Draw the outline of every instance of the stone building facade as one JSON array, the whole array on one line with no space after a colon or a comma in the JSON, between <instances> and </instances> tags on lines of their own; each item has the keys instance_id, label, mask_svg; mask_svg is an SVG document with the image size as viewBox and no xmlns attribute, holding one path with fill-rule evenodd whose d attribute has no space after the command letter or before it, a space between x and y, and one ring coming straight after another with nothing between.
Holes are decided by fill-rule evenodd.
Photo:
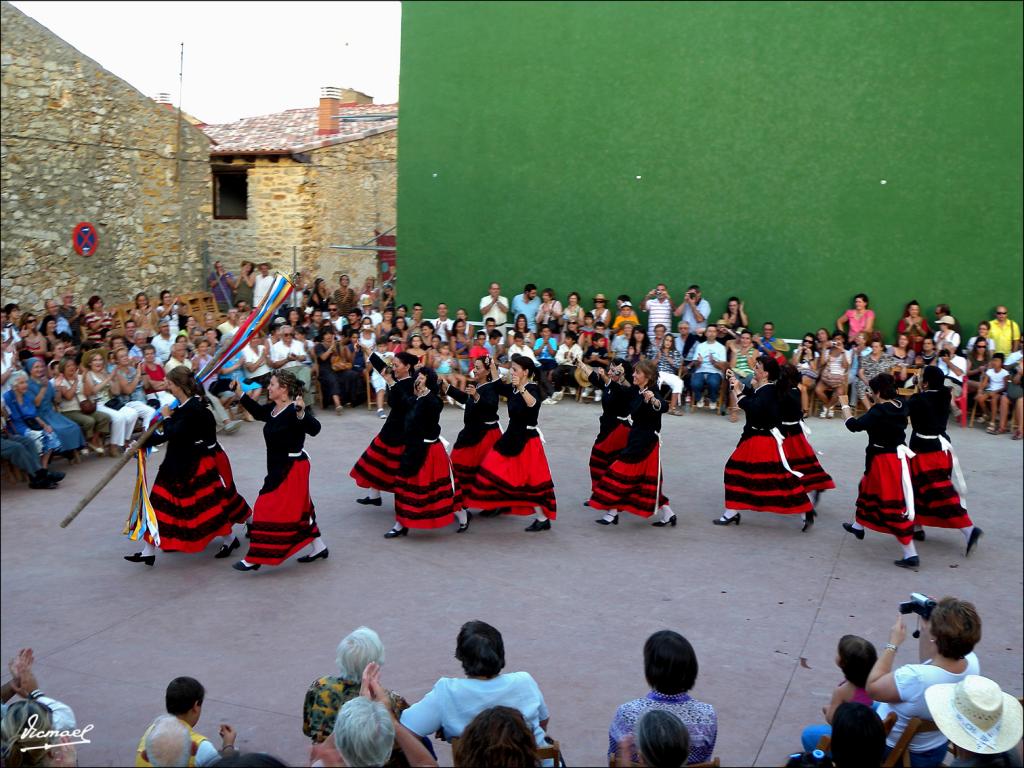
<instances>
[{"instance_id":1,"label":"stone building facade","mask_svg":"<svg viewBox=\"0 0 1024 768\"><path fill-rule=\"evenodd\" d=\"M14 301L34 310L46 299L72 290L80 302L93 293L102 295L108 305L129 300L139 289L154 294L164 287L184 291L203 289L203 264L211 216L210 141L200 130L179 119L175 111L155 102L84 55L8 3L1 2L2 40L0 47L2 113L0 255L2 262L2 302ZM99 247L91 257L78 256L72 248L72 231L78 222L91 222L98 229Z\"/></svg>"},{"instance_id":2,"label":"stone building facade","mask_svg":"<svg viewBox=\"0 0 1024 768\"><path fill-rule=\"evenodd\" d=\"M243 119L229 124L201 126L213 141L210 153L214 200L210 233L210 259L219 259L235 273L241 260L269 261L275 269L291 273L293 266L328 279L335 288L339 274L348 273L356 287L379 270L376 252L331 249L330 245L367 243L378 232L394 229L396 222L397 178L397 105L374 105L366 95L342 89L324 89L319 106Z\"/></svg>"}]
</instances>

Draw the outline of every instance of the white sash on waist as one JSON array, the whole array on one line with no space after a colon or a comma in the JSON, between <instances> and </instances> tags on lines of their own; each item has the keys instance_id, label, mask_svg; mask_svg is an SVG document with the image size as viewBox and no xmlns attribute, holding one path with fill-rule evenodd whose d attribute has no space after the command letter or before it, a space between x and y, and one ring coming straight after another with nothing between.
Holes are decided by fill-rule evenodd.
<instances>
[{"instance_id":1,"label":"white sash on waist","mask_svg":"<svg viewBox=\"0 0 1024 768\"><path fill-rule=\"evenodd\" d=\"M527 426L526 429L534 431L538 434L543 444L547 444L543 433L538 426Z\"/></svg>"},{"instance_id":2,"label":"white sash on waist","mask_svg":"<svg viewBox=\"0 0 1024 768\"><path fill-rule=\"evenodd\" d=\"M906 517L909 521L913 521L915 517L915 511L913 487L911 481L911 475L909 465L909 460L915 457L916 453L910 449L905 445L898 445L896 453L901 465L901 479L904 495L906 510Z\"/></svg>"},{"instance_id":3,"label":"white sash on waist","mask_svg":"<svg viewBox=\"0 0 1024 768\"><path fill-rule=\"evenodd\" d=\"M298 458L304 456L308 458L308 454L303 450L301 451L287 454L289 458Z\"/></svg>"},{"instance_id":4,"label":"white sash on waist","mask_svg":"<svg viewBox=\"0 0 1024 768\"><path fill-rule=\"evenodd\" d=\"M777 427L770 430L771 435L776 441L779 457L785 469L796 477L801 478L803 477L803 473L793 470L789 464L784 452L783 445L784 439L779 429Z\"/></svg>"},{"instance_id":5,"label":"white sash on waist","mask_svg":"<svg viewBox=\"0 0 1024 768\"><path fill-rule=\"evenodd\" d=\"M925 435L917 433L917 438L927 440L938 440L943 451L949 454L952 462L952 483L960 498L961 505L966 511L966 484L960 463L950 441L941 435Z\"/></svg>"},{"instance_id":6,"label":"white sash on waist","mask_svg":"<svg viewBox=\"0 0 1024 768\"><path fill-rule=\"evenodd\" d=\"M804 435L809 437L812 433L805 421L802 419L798 421L785 422L781 422L782 425L788 426L792 426L799 425L803 431Z\"/></svg>"}]
</instances>

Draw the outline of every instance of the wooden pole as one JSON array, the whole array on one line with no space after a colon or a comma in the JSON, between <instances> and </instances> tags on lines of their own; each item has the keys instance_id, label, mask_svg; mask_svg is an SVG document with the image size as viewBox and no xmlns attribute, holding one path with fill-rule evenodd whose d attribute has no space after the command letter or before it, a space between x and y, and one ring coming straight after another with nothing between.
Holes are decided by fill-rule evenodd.
<instances>
[{"instance_id":1,"label":"wooden pole","mask_svg":"<svg viewBox=\"0 0 1024 768\"><path fill-rule=\"evenodd\" d=\"M123 467L135 458L135 452L141 449L145 442L163 421L154 421L150 426L140 437L114 464L91 490L81 498L72 510L60 523L60 528L66 528L80 513L113 479Z\"/></svg>"}]
</instances>

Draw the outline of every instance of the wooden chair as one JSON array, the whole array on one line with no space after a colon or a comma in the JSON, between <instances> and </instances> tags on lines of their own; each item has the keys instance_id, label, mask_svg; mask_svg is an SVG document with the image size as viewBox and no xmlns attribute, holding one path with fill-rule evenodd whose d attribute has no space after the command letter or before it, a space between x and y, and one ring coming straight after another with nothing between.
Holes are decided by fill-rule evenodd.
<instances>
[{"instance_id":1,"label":"wooden chair","mask_svg":"<svg viewBox=\"0 0 1024 768\"><path fill-rule=\"evenodd\" d=\"M27 483L29 479L26 473L7 460L3 460L0 464L2 468L2 475L4 479L8 479L16 484Z\"/></svg>"},{"instance_id":2,"label":"wooden chair","mask_svg":"<svg viewBox=\"0 0 1024 768\"><path fill-rule=\"evenodd\" d=\"M933 721L914 717L910 719L897 743L883 763L883 768L894 768L899 765L909 768L911 764L909 746L912 740L917 734L938 731L937 727Z\"/></svg>"},{"instance_id":3,"label":"wooden chair","mask_svg":"<svg viewBox=\"0 0 1024 768\"><path fill-rule=\"evenodd\" d=\"M371 382L371 368L368 366L364 368L363 373L366 391L367 409L371 411L375 410L374 394Z\"/></svg>"}]
</instances>

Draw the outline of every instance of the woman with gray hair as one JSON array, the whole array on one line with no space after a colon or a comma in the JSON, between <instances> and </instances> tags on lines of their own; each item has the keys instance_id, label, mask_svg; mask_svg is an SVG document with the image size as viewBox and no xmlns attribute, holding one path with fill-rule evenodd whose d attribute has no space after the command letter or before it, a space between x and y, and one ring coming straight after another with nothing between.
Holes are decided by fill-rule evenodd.
<instances>
[{"instance_id":1,"label":"woman with gray hair","mask_svg":"<svg viewBox=\"0 0 1024 768\"><path fill-rule=\"evenodd\" d=\"M322 677L312 683L306 693L303 708L303 731L315 743L321 743L331 735L339 711L344 704L359 695L363 673L370 663L381 665L385 660L384 648L379 636L373 629L361 626L342 639L337 647L336 660L338 675ZM392 710L397 716L409 706L408 702L396 693L389 692Z\"/></svg>"}]
</instances>

